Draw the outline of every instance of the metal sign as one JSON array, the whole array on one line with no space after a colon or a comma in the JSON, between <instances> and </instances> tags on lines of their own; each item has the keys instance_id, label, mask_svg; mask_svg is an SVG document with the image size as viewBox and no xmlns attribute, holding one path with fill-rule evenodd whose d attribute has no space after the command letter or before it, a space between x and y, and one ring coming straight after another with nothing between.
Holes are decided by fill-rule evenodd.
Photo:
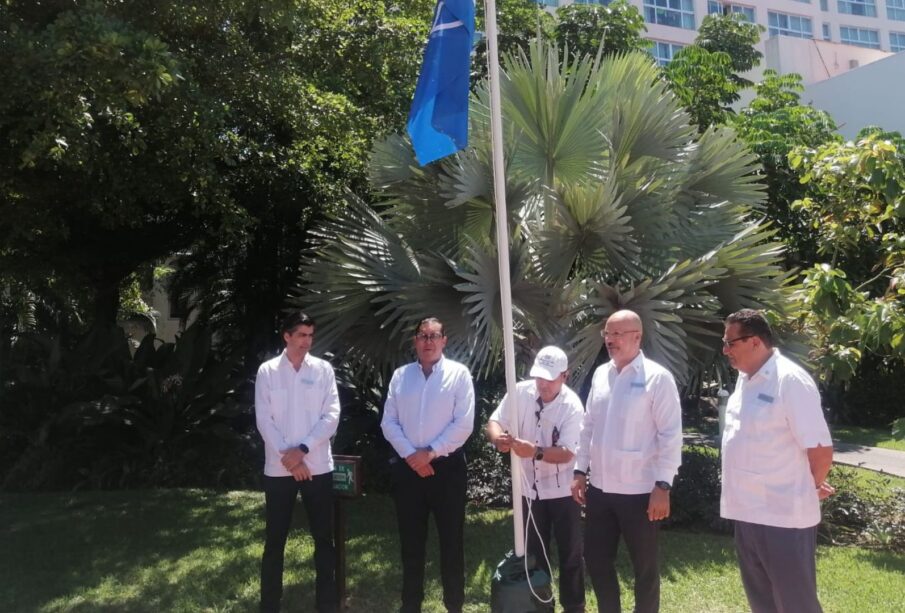
<instances>
[{"instance_id":1,"label":"metal sign","mask_svg":"<svg viewBox=\"0 0 905 613\"><path fill-rule=\"evenodd\" d=\"M334 455L333 486L333 491L336 496L347 498L354 498L361 495L361 456L356 456Z\"/></svg>"}]
</instances>

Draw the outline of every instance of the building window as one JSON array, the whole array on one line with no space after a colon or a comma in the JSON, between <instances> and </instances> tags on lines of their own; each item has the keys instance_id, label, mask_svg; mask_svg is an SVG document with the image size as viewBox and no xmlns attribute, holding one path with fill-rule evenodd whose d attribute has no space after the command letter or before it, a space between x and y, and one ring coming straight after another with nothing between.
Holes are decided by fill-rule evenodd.
<instances>
[{"instance_id":1,"label":"building window","mask_svg":"<svg viewBox=\"0 0 905 613\"><path fill-rule=\"evenodd\" d=\"M693 0L644 0L645 20L650 23L687 29L695 29L695 22Z\"/></svg>"},{"instance_id":2,"label":"building window","mask_svg":"<svg viewBox=\"0 0 905 613\"><path fill-rule=\"evenodd\" d=\"M559 3L559 0L536 0L537 4L547 7L558 7ZM578 4L583 2L575 2Z\"/></svg>"},{"instance_id":3,"label":"building window","mask_svg":"<svg viewBox=\"0 0 905 613\"><path fill-rule=\"evenodd\" d=\"M831 27L829 23L823 23L822 26L823 39L826 40L831 40Z\"/></svg>"},{"instance_id":4,"label":"building window","mask_svg":"<svg viewBox=\"0 0 905 613\"><path fill-rule=\"evenodd\" d=\"M770 11L768 14L768 31L770 36L774 36L778 35L802 38L813 38L813 32L811 19L806 17Z\"/></svg>"},{"instance_id":5,"label":"building window","mask_svg":"<svg viewBox=\"0 0 905 613\"><path fill-rule=\"evenodd\" d=\"M840 26L840 42L847 44L876 49L880 49L879 34L877 30L844 26Z\"/></svg>"},{"instance_id":6,"label":"building window","mask_svg":"<svg viewBox=\"0 0 905 613\"><path fill-rule=\"evenodd\" d=\"M905 21L905 0L886 0L887 13L887 17L892 20Z\"/></svg>"},{"instance_id":7,"label":"building window","mask_svg":"<svg viewBox=\"0 0 905 613\"><path fill-rule=\"evenodd\" d=\"M653 45L650 50L651 53L659 66L665 66L671 61L676 53L684 47L684 45L674 43L658 41L652 41Z\"/></svg>"},{"instance_id":8,"label":"building window","mask_svg":"<svg viewBox=\"0 0 905 613\"><path fill-rule=\"evenodd\" d=\"M820 0L820 7L822 11L827 12L829 11L828 4L828 0Z\"/></svg>"},{"instance_id":9,"label":"building window","mask_svg":"<svg viewBox=\"0 0 905 613\"><path fill-rule=\"evenodd\" d=\"M862 16L872 17L876 17L876 0L838 0L838 9L840 13Z\"/></svg>"},{"instance_id":10,"label":"building window","mask_svg":"<svg viewBox=\"0 0 905 613\"><path fill-rule=\"evenodd\" d=\"M810 4L810 0L794 0L801 3Z\"/></svg>"},{"instance_id":11,"label":"building window","mask_svg":"<svg viewBox=\"0 0 905 613\"><path fill-rule=\"evenodd\" d=\"M897 52L905 50L905 33L895 32L890 32L889 36L890 38L890 51Z\"/></svg>"},{"instance_id":12,"label":"building window","mask_svg":"<svg viewBox=\"0 0 905 613\"><path fill-rule=\"evenodd\" d=\"M574 0L573 4L589 4L600 5L607 6L614 0ZM538 0L539 3L552 6L558 6L560 0Z\"/></svg>"},{"instance_id":13,"label":"building window","mask_svg":"<svg viewBox=\"0 0 905 613\"><path fill-rule=\"evenodd\" d=\"M731 3L726 3L712 0L708 0L708 14L721 14L725 15L734 14L739 14L744 16L746 20L752 23L756 22L754 7Z\"/></svg>"}]
</instances>

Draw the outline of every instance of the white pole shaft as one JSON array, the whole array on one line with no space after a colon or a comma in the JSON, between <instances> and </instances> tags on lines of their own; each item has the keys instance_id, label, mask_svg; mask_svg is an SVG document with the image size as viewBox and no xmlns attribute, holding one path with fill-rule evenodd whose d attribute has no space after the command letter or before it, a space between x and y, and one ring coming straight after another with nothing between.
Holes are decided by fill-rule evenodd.
<instances>
[{"instance_id":1,"label":"white pole shaft","mask_svg":"<svg viewBox=\"0 0 905 613\"><path fill-rule=\"evenodd\" d=\"M515 425L512 434L518 436L518 423L515 396L516 387L514 341L509 254L509 237L505 182L501 109L499 56L498 48L495 0L485 0L485 23L491 99L491 133L496 229L503 331L505 376L507 392L507 400L504 410L507 423ZM515 553L520 556L525 555L524 533L523 528L521 468L518 457L510 451Z\"/></svg>"}]
</instances>

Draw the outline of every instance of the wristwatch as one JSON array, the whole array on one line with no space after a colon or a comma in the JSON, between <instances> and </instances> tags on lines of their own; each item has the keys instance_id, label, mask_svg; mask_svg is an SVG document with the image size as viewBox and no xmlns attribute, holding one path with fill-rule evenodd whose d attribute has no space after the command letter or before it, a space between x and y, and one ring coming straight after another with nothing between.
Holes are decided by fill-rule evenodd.
<instances>
[{"instance_id":1,"label":"wristwatch","mask_svg":"<svg viewBox=\"0 0 905 613\"><path fill-rule=\"evenodd\" d=\"M660 489L666 491L670 491L672 486L671 485L671 484L665 481L655 481L655 486Z\"/></svg>"},{"instance_id":2,"label":"wristwatch","mask_svg":"<svg viewBox=\"0 0 905 613\"><path fill-rule=\"evenodd\" d=\"M309 449L307 445L303 444L299 444L298 447L303 453L307 454L309 453Z\"/></svg>"},{"instance_id":3,"label":"wristwatch","mask_svg":"<svg viewBox=\"0 0 905 613\"><path fill-rule=\"evenodd\" d=\"M539 461L543 460L544 455L543 448L537 446L534 458L535 461Z\"/></svg>"}]
</instances>

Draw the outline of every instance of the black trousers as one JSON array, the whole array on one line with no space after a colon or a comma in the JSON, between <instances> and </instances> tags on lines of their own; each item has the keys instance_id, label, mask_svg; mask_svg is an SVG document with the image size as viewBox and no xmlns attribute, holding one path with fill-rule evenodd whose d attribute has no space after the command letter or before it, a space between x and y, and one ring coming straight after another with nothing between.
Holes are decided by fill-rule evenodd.
<instances>
[{"instance_id":1,"label":"black trousers","mask_svg":"<svg viewBox=\"0 0 905 613\"><path fill-rule=\"evenodd\" d=\"M429 515L433 514L439 539L441 577L444 604L449 612L461 612L464 602L465 573L464 566L464 527L467 477L465 457L461 450L449 456L435 460L431 463L436 474L425 478L420 477L401 458L393 464L394 495L401 546L403 577L401 613L420 613L424 594L424 579L426 559L426 545Z\"/></svg>"},{"instance_id":2,"label":"black trousers","mask_svg":"<svg viewBox=\"0 0 905 613\"><path fill-rule=\"evenodd\" d=\"M648 520L647 513L649 494L630 495L606 493L595 487L589 485L587 492L586 519L584 549L588 572L597 598L599 611L608 613L621 612L619 583L615 565L620 536L624 538L633 567L635 583L634 588L636 613L656 613L659 609L660 585L658 551L659 523Z\"/></svg>"},{"instance_id":3,"label":"black trousers","mask_svg":"<svg viewBox=\"0 0 905 613\"><path fill-rule=\"evenodd\" d=\"M297 481L292 477L264 477L266 537L261 569L260 610L270 612L279 611L283 588L284 551L297 495L301 494L314 544L314 558L316 574L315 597L317 610L322 613L337 611L338 599L335 578L336 554L333 539L333 506L332 473L325 473L307 481Z\"/></svg>"},{"instance_id":4,"label":"black trousers","mask_svg":"<svg viewBox=\"0 0 905 613\"><path fill-rule=\"evenodd\" d=\"M585 597L580 506L569 496L552 499L531 501L530 511L533 522L528 524L526 544L526 550L529 555L533 555L539 567L545 569L547 573L552 575L546 558L550 556L551 535L555 538L559 555L559 596L561 605L566 613L582 613L585 609ZM523 496L523 517L527 524L529 518L528 502Z\"/></svg>"}]
</instances>

